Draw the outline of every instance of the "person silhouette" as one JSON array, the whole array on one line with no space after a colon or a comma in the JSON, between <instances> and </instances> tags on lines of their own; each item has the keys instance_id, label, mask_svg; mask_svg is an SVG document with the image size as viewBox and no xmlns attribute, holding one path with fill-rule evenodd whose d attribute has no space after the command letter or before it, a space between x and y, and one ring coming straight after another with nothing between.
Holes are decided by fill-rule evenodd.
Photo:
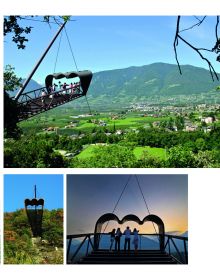
<instances>
[{"instance_id":1,"label":"person silhouette","mask_svg":"<svg viewBox=\"0 0 220 280\"><path fill-rule=\"evenodd\" d=\"M130 241L131 231L128 225L125 231L124 230L125 240L124 245L124 249L126 252L127 245L128 243L128 251L130 251Z\"/></svg>"},{"instance_id":2,"label":"person silhouette","mask_svg":"<svg viewBox=\"0 0 220 280\"><path fill-rule=\"evenodd\" d=\"M121 251L120 250L120 239L122 235L122 233L120 229L121 228L118 228L115 234L115 250Z\"/></svg>"},{"instance_id":3,"label":"person silhouette","mask_svg":"<svg viewBox=\"0 0 220 280\"><path fill-rule=\"evenodd\" d=\"M133 234L134 236L133 241L135 252L136 253L137 253L138 247L139 238L138 233L139 231L135 228L134 227Z\"/></svg>"},{"instance_id":4,"label":"person silhouette","mask_svg":"<svg viewBox=\"0 0 220 280\"><path fill-rule=\"evenodd\" d=\"M60 90L63 89L63 86L61 82L59 80L58 84L59 82L59 88Z\"/></svg>"},{"instance_id":5,"label":"person silhouette","mask_svg":"<svg viewBox=\"0 0 220 280\"><path fill-rule=\"evenodd\" d=\"M110 235L110 249L108 250L112 251L112 247L114 243L115 239L115 229L114 229L109 233Z\"/></svg>"},{"instance_id":6,"label":"person silhouette","mask_svg":"<svg viewBox=\"0 0 220 280\"><path fill-rule=\"evenodd\" d=\"M53 91L56 92L57 88L58 85L54 83L53 86Z\"/></svg>"}]
</instances>

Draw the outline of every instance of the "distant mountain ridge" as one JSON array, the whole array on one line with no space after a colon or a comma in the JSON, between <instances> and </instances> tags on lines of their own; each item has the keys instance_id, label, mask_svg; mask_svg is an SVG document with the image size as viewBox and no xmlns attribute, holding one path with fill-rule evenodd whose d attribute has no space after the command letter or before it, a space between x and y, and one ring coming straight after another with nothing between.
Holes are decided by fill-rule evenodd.
<instances>
[{"instance_id":1,"label":"distant mountain ridge","mask_svg":"<svg viewBox=\"0 0 220 280\"><path fill-rule=\"evenodd\" d=\"M220 81L212 81L209 71L203 68L197 67L190 65L181 65L182 75L180 75L177 65L157 62L152 64L141 66L134 66L122 69L108 70L94 73L92 81L88 92L88 96L93 105L99 104L104 105L118 104L129 105L127 104L146 101L150 96L177 96L182 95L189 96L195 94L206 93L215 90L216 87L220 85ZM35 81L31 80L24 92L33 90L42 86ZM218 75L220 79L220 74L218 74ZM15 95L15 92L11 95ZM64 106L69 106L68 104Z\"/></svg>"},{"instance_id":2,"label":"distant mountain ridge","mask_svg":"<svg viewBox=\"0 0 220 280\"><path fill-rule=\"evenodd\" d=\"M36 80L31 79L27 86L28 87L26 87L24 92L27 92L38 89L42 87L44 87L35 81ZM14 97L19 90L19 88L17 88L17 89L11 92L9 92L10 96L13 97ZM22 79L21 82L22 85L24 83L26 79Z\"/></svg>"},{"instance_id":3,"label":"distant mountain ridge","mask_svg":"<svg viewBox=\"0 0 220 280\"><path fill-rule=\"evenodd\" d=\"M152 95L167 95L180 94L189 95L197 93L206 92L214 89L220 82L218 81L213 82L210 75L209 71L205 69L189 65L185 65L181 66L182 71L182 75L180 75L177 65L162 63L153 63L153 64L136 67L132 67L121 69L105 71L94 73L93 79L90 87L89 94L94 98L103 95L111 99L115 97L119 99L129 96L131 100L140 97Z\"/></svg>"},{"instance_id":4,"label":"distant mountain ridge","mask_svg":"<svg viewBox=\"0 0 220 280\"><path fill-rule=\"evenodd\" d=\"M181 236L184 237L188 237L188 231L183 232L181 231L170 231L166 232L166 234L171 235Z\"/></svg>"}]
</instances>

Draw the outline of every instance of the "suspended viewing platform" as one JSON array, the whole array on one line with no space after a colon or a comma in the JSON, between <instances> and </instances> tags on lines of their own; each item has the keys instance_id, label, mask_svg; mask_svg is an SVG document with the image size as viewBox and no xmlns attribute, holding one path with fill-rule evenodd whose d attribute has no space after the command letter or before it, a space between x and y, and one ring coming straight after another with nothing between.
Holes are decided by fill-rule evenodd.
<instances>
[{"instance_id":1,"label":"suspended viewing platform","mask_svg":"<svg viewBox=\"0 0 220 280\"><path fill-rule=\"evenodd\" d=\"M61 24L59 24L59 29L36 64L20 89L16 95L13 99L17 102L19 110L18 121L22 121L34 116L67 103L86 95L93 75L91 71L87 70L79 71L77 66L73 52L65 26L67 22L66 20ZM76 71L67 72L63 73L55 73L47 75L45 79L45 87L38 88L31 91L25 92L27 86L35 73L47 54L54 43L64 29L68 41L70 50L73 58L73 62L76 67ZM58 47L56 59L54 67L54 73L55 71L57 62L57 58L59 53L62 36L61 35ZM64 79L63 85L61 87L61 83L59 80L59 86L55 84L54 80ZM66 84L66 80L70 80L70 84ZM77 83L74 79L77 78ZM87 104L88 102L86 98Z\"/></svg>"},{"instance_id":2,"label":"suspended viewing platform","mask_svg":"<svg viewBox=\"0 0 220 280\"><path fill-rule=\"evenodd\" d=\"M92 72L87 70L81 71L75 72L75 71L64 73L57 73L48 75L45 80L45 85L47 86L38 89L20 94L17 101L20 107L20 111L19 120L20 121L27 119L36 115L57 107L72 101L86 95L92 78ZM52 90L54 81L52 79L63 79L61 78L71 79L76 78L80 79L78 83L74 83L71 88L71 86L67 86L66 89L59 89L54 91Z\"/></svg>"},{"instance_id":3,"label":"suspended viewing platform","mask_svg":"<svg viewBox=\"0 0 220 280\"><path fill-rule=\"evenodd\" d=\"M158 207L154 207L154 214L150 210L142 188L140 182L150 182L154 186L151 188L155 189L154 181L158 184L158 177L151 177L151 181L148 179L143 181L143 175L140 181L137 175L129 175L122 189L117 185L117 189L121 190L118 198L111 212L102 214L97 220L97 212L100 213L100 205L96 199L97 208L92 204L90 211L94 210L94 217L90 218L88 222L89 227L84 227L85 229L90 228L92 222L94 225L94 233L72 234L67 235L67 257L66 255L67 264L188 264L188 230L181 234L178 229L181 222L180 217L178 220L178 227L175 223L173 226L171 222L175 216L173 214L175 210L171 207L166 208L167 202L164 201L163 193L158 192L161 197L155 196L154 202ZM145 206L144 210L140 211L141 205L140 201L136 200L134 211L139 214L127 214L122 218L120 213L126 213L129 208L129 204L133 203L134 193L138 199L138 193L140 194ZM130 198L126 196L127 200L123 203L124 211L119 210L118 206L133 177L134 180L132 186L139 187L131 189ZM104 181L102 176L99 182L96 176L93 181L99 186L104 184L103 182L111 182L113 186L117 184L118 179L112 179L109 177ZM83 215L78 217L81 221L79 226L75 227L79 232L79 228L83 228ZM169 211L171 214L169 220L163 211ZM158 190L163 190L163 180L159 187ZM70 224L69 231L74 228L74 224ZM141 219L136 215L146 215ZM111 190L116 194L116 187ZM151 193L151 197L156 194L156 191ZM67 214L72 217L73 211ZM177 231L168 231L175 228L177 228ZM176 187L176 179L172 184ZM145 187L145 195L147 190L151 189ZM173 191L172 187L168 194ZM110 191L107 197L109 200ZM87 184L90 184L88 178ZM115 177L120 179L123 177ZM158 211L158 216L155 212Z\"/></svg>"},{"instance_id":4,"label":"suspended viewing platform","mask_svg":"<svg viewBox=\"0 0 220 280\"><path fill-rule=\"evenodd\" d=\"M67 235L67 263L70 264L188 264L188 237L165 234L165 228L162 220L157 215L148 215L141 221L136 215L126 215L121 221L114 213L108 213L101 216L96 223L94 233L70 235ZM152 222L158 226L158 233L152 234L138 234L139 238L138 243L138 249L136 252L132 243L133 237L131 233L131 250L124 250L124 236L122 235L120 243L120 250L116 250L114 243L111 251L110 248L110 233L101 233L103 224L109 221L116 221L119 225L129 221L135 222L142 226L146 222Z\"/></svg>"}]
</instances>

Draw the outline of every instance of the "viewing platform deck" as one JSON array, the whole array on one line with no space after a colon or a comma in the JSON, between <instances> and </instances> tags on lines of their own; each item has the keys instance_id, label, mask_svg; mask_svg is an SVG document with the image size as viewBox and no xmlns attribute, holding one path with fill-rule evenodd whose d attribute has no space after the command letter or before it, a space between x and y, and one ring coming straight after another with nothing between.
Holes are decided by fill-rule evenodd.
<instances>
[{"instance_id":1,"label":"viewing platform deck","mask_svg":"<svg viewBox=\"0 0 220 280\"><path fill-rule=\"evenodd\" d=\"M119 251L115 251L103 250L101 249L96 251L92 251L89 255L84 257L76 263L79 264L176 264L178 263L176 259L166 253L159 250L141 250L137 252L134 252L134 250L126 251L123 250Z\"/></svg>"}]
</instances>

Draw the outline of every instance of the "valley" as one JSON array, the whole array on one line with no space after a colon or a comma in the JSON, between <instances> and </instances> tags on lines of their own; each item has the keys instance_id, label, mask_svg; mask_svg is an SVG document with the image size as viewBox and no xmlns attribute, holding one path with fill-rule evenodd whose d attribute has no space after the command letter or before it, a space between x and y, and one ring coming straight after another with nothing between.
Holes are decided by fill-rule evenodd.
<instances>
[{"instance_id":1,"label":"valley","mask_svg":"<svg viewBox=\"0 0 220 280\"><path fill-rule=\"evenodd\" d=\"M219 83L211 81L208 70L187 65L182 67L186 74L181 76L176 70L176 65L157 63L149 65L95 73L88 94L87 101L84 97L43 113L18 124L21 134L18 140L12 139L5 139L5 167L116 167L220 167L219 143L220 135L220 96L218 88ZM29 154L24 150L28 149Z\"/></svg>"}]
</instances>

